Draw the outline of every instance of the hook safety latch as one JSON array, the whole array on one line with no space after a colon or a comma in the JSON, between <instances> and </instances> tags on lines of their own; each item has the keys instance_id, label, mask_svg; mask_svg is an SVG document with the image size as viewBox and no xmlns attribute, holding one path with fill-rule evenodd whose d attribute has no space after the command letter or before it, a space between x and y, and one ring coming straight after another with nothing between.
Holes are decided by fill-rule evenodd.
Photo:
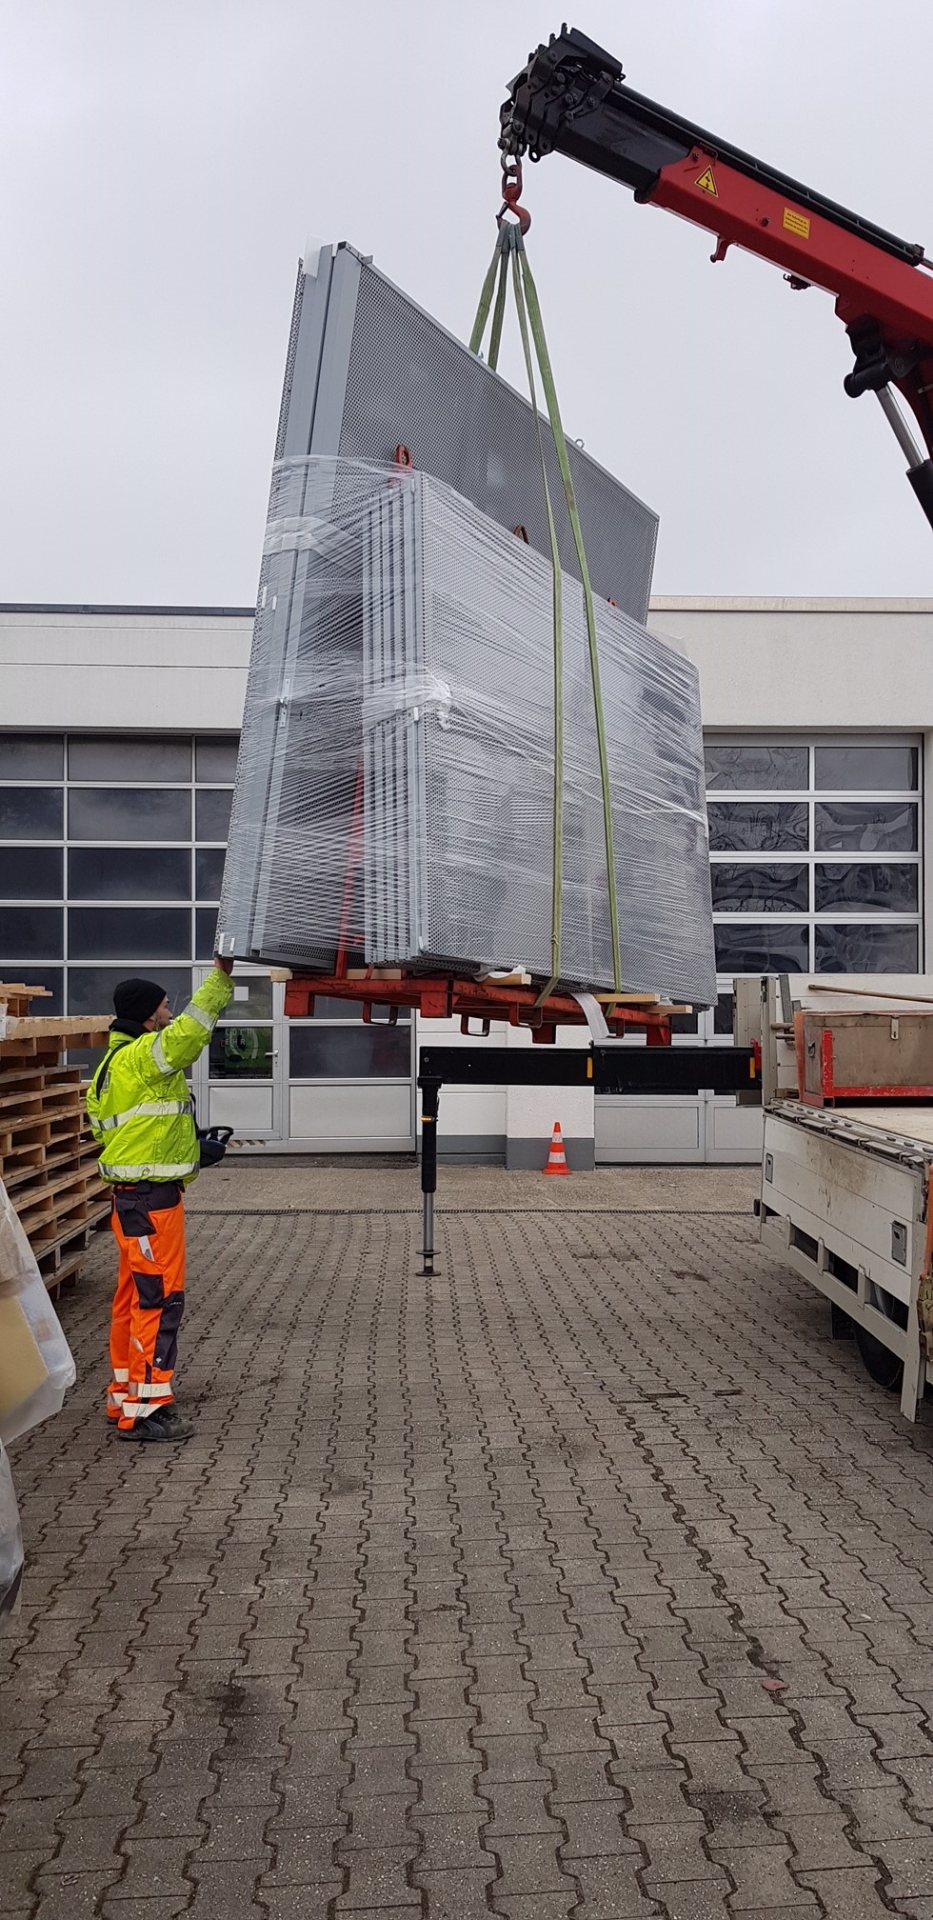
<instances>
[{"instance_id":1,"label":"hook safety latch","mask_svg":"<svg viewBox=\"0 0 933 1920\"><path fill-rule=\"evenodd\" d=\"M521 235L526 234L531 224L531 214L519 204L522 188L522 165L519 159L503 161L502 182L502 206L497 216L497 224L501 228L507 214L512 214L517 222Z\"/></svg>"}]
</instances>

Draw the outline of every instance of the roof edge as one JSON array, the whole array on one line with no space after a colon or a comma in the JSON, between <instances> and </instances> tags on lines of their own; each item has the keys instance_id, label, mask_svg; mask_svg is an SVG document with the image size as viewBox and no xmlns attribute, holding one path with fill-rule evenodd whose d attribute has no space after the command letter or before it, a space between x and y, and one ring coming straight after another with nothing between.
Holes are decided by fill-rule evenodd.
<instances>
[{"instance_id":1,"label":"roof edge","mask_svg":"<svg viewBox=\"0 0 933 1920\"><path fill-rule=\"evenodd\" d=\"M153 617L179 616L223 618L254 618L256 608L250 607L93 603L0 603L0 614L60 614Z\"/></svg>"}]
</instances>

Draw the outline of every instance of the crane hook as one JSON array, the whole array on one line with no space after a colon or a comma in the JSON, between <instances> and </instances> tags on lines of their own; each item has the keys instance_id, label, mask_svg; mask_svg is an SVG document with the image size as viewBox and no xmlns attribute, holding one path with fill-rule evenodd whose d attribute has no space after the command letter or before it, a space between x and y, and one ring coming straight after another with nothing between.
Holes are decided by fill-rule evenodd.
<instances>
[{"instance_id":1,"label":"crane hook","mask_svg":"<svg viewBox=\"0 0 933 1920\"><path fill-rule=\"evenodd\" d=\"M519 204L522 190L522 167L520 159L503 159L502 182L502 206L497 216L497 224L501 228L507 214L511 213L515 217L521 234L526 234L531 224L531 214Z\"/></svg>"}]
</instances>

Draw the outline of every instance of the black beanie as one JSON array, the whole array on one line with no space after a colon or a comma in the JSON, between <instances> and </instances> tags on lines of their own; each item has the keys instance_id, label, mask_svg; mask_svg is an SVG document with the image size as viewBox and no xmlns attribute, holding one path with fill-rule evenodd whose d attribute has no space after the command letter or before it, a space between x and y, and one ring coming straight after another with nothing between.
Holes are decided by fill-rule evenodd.
<instances>
[{"instance_id":1,"label":"black beanie","mask_svg":"<svg viewBox=\"0 0 933 1920\"><path fill-rule=\"evenodd\" d=\"M113 996L115 1012L118 1019L132 1021L141 1025L152 1016L166 997L165 989L160 985L145 978L130 978L118 983Z\"/></svg>"}]
</instances>

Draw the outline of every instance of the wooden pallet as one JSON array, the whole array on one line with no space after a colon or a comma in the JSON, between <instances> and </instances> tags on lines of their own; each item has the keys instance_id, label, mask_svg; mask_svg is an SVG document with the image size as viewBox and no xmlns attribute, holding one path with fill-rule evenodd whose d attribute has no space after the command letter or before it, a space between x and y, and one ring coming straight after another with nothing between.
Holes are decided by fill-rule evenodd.
<instances>
[{"instance_id":1,"label":"wooden pallet","mask_svg":"<svg viewBox=\"0 0 933 1920\"><path fill-rule=\"evenodd\" d=\"M88 1247L90 1232L109 1212L110 1198L97 1170L98 1150L89 1131L80 1069L65 1064L68 1048L105 1045L108 1025L102 1018L40 1016L32 1006L47 996L46 990L0 982L0 1174L49 1287L77 1276Z\"/></svg>"},{"instance_id":2,"label":"wooden pallet","mask_svg":"<svg viewBox=\"0 0 933 1920\"><path fill-rule=\"evenodd\" d=\"M76 1151L71 1143L66 1143L57 1150L43 1151L42 1160L35 1163L25 1160L11 1163L3 1174L4 1183L11 1198L27 1187L38 1189L48 1177L74 1168L77 1164L91 1171L96 1171L98 1150L92 1139L81 1137Z\"/></svg>"},{"instance_id":3,"label":"wooden pallet","mask_svg":"<svg viewBox=\"0 0 933 1920\"><path fill-rule=\"evenodd\" d=\"M91 1243L91 1236L101 1221L110 1213L110 1203L108 1199L91 1211L87 1220L83 1223L65 1228L58 1239L35 1251L39 1270L49 1291L54 1291L66 1280L76 1280Z\"/></svg>"},{"instance_id":4,"label":"wooden pallet","mask_svg":"<svg viewBox=\"0 0 933 1920\"><path fill-rule=\"evenodd\" d=\"M0 1003L10 1015L17 1017L28 1017L32 1002L39 999L52 997L51 990L36 986L28 986L24 983L12 983L0 982Z\"/></svg>"}]
</instances>

